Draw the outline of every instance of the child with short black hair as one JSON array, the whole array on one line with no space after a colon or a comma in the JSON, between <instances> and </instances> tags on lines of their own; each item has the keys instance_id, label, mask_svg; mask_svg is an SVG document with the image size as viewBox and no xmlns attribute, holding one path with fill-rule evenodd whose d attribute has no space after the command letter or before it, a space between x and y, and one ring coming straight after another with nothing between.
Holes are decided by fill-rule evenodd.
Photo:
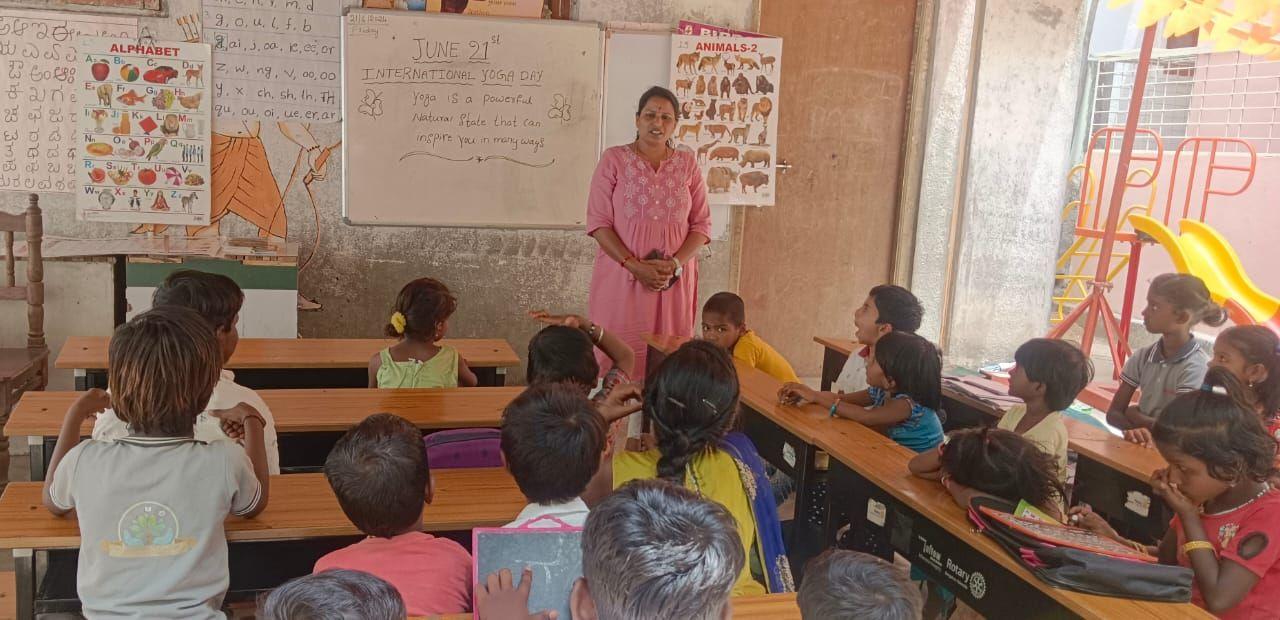
<instances>
[{"instance_id":1,"label":"child with short black hair","mask_svg":"<svg viewBox=\"0 0 1280 620\"><path fill-rule=\"evenodd\" d=\"M709 298L702 309L701 338L725 349L734 357L782 382L799 382L798 377L790 363L775 349L746 326L744 301L737 295L730 292L719 292Z\"/></svg>"},{"instance_id":2,"label":"child with short black hair","mask_svg":"<svg viewBox=\"0 0 1280 620\"><path fill-rule=\"evenodd\" d=\"M921 620L922 602L919 590L912 584L904 570L869 554L846 550L829 549L808 562L797 597L801 617L807 620L859 620L871 618L879 620Z\"/></svg>"},{"instance_id":3,"label":"child with short black hair","mask_svg":"<svg viewBox=\"0 0 1280 620\"><path fill-rule=\"evenodd\" d=\"M1058 339L1036 338L1025 343L1016 350L1014 357L1016 364L1010 375L1009 394L1023 400L1024 404L1013 407L1006 411L997 424L997 428L1012 431L1030 440L1055 458L1065 482L1068 458L1068 434L1062 412L1071 406L1078 394L1086 387L1093 377L1093 363L1073 344Z\"/></svg>"},{"instance_id":4,"label":"child with short black hair","mask_svg":"<svg viewBox=\"0 0 1280 620\"><path fill-rule=\"evenodd\" d=\"M261 620L404 620L408 615L402 598L396 589L384 580L374 575L360 571L336 569L293 579L275 589L263 599L258 616Z\"/></svg>"},{"instance_id":5,"label":"child with short black hair","mask_svg":"<svg viewBox=\"0 0 1280 620\"><path fill-rule=\"evenodd\" d=\"M837 401L864 407L871 406L874 401L867 378L867 367L872 360L874 345L885 335L892 333L914 334L921 324L923 309L917 298L907 289L894 285L882 285L872 288L864 303L854 312L855 338L863 347L848 358L839 378L833 386L837 392L820 392L798 382L786 383L783 388L783 393L798 395L800 402L819 402L828 406Z\"/></svg>"},{"instance_id":6,"label":"child with short black hair","mask_svg":"<svg viewBox=\"0 0 1280 620\"><path fill-rule=\"evenodd\" d=\"M1201 321L1213 327L1222 325L1227 318L1224 309L1212 302L1210 293L1201 278L1186 274L1165 273L1155 277L1150 284L1147 295L1147 304L1142 313L1143 322L1148 332L1161 335L1159 341L1134 353L1126 362L1121 373L1121 382L1107 412L1107 423L1125 431L1125 438L1133 442L1151 445L1150 429L1165 407L1178 394L1196 390L1202 383L1210 356L1191 330ZM1134 393L1140 389L1141 394L1137 405L1129 405Z\"/></svg>"},{"instance_id":7,"label":"child with short black hair","mask_svg":"<svg viewBox=\"0 0 1280 620\"><path fill-rule=\"evenodd\" d=\"M325 461L325 474L344 513L368 538L320 558L315 565L315 573L334 568L361 570L385 579L401 593L411 616L465 612L471 608L471 557L464 548L452 540L435 537L422 531L422 512L432 497L429 467L421 432L405 419L391 414L381 413L370 416L353 428L337 442Z\"/></svg>"},{"instance_id":8,"label":"child with short black hair","mask_svg":"<svg viewBox=\"0 0 1280 620\"><path fill-rule=\"evenodd\" d=\"M891 331L915 333L921 325L924 312L923 307L916 296L907 289L897 285L886 284L873 287L864 301L854 312L855 340L862 346L860 350L850 355L833 386L838 392L852 395L866 390L865 368L871 347L882 335Z\"/></svg>"},{"instance_id":9,"label":"child with short black hair","mask_svg":"<svg viewBox=\"0 0 1280 620\"><path fill-rule=\"evenodd\" d=\"M247 403L264 419L264 437L269 472L273 475L280 474L278 440L271 411L261 397L253 390L236 383L234 372L225 368L239 344L238 322L244 299L243 291L232 279L224 275L193 270L181 270L171 273L155 291L152 298L153 307L172 305L193 309L212 325L221 355L221 373L204 412L196 417L194 434L195 440L207 442L229 439L219 420L210 415L211 411L231 408L240 403ZM92 432L92 438L102 441L114 441L129 435L131 429L109 408L97 416Z\"/></svg>"},{"instance_id":10,"label":"child with short black hair","mask_svg":"<svg viewBox=\"0 0 1280 620\"><path fill-rule=\"evenodd\" d=\"M943 440L943 428L937 412L941 403L941 357L936 347L926 339L913 333L890 331L880 337L873 346L867 369L868 390L854 395L839 395L828 392L818 392L800 384L785 384L778 394L784 404L798 405L815 402L829 409L830 415L851 419L878 430L898 443L918 453L933 449Z\"/></svg>"},{"instance_id":11,"label":"child with short black hair","mask_svg":"<svg viewBox=\"0 0 1280 620\"><path fill-rule=\"evenodd\" d=\"M1152 474L1152 489L1175 514L1171 527L1156 548L1121 538L1107 523L1083 505L1072 509L1073 519L1088 529L1156 555L1162 563L1190 567L1194 572L1192 602L1227 620L1280 617L1280 596L1275 595L1280 583L1280 492L1266 482L1275 472L1276 443L1266 433L1250 405L1229 395L1239 392L1233 376L1223 368L1212 368L1205 377L1205 388L1177 396L1164 410L1151 429L1155 445L1170 466Z\"/></svg>"},{"instance_id":12,"label":"child with short black hair","mask_svg":"<svg viewBox=\"0 0 1280 620\"><path fill-rule=\"evenodd\" d=\"M607 427L602 416L576 386L553 382L532 385L512 401L502 413L501 446L507 467L529 503L507 527L515 527L527 524L534 527L583 526L588 514L588 506L581 497L599 470L608 446Z\"/></svg>"},{"instance_id":13,"label":"child with short black hair","mask_svg":"<svg viewBox=\"0 0 1280 620\"><path fill-rule=\"evenodd\" d=\"M572 618L579 620L645 620L649 619L718 620L730 617L730 595L746 561L733 518L724 507L684 488L657 480L637 480L618 489L591 512L582 535L582 577L574 584L569 603ZM505 568L478 587L477 609L480 620L508 620L512 618L548 617L547 612L531 616L527 608L533 572L526 568L518 581Z\"/></svg>"},{"instance_id":14,"label":"child with short black hair","mask_svg":"<svg viewBox=\"0 0 1280 620\"><path fill-rule=\"evenodd\" d=\"M373 356L369 363L369 388L411 388L470 387L477 385L478 379L454 347L438 344L447 332L448 320L457 309L457 300L445 284L432 278L419 278L408 283L399 291L390 320L385 329L387 337L400 338L399 342Z\"/></svg>"},{"instance_id":15,"label":"child with short black hair","mask_svg":"<svg viewBox=\"0 0 1280 620\"><path fill-rule=\"evenodd\" d=\"M575 386L592 401L610 426L611 445L622 445L628 434L628 426L633 427L631 435L639 435L640 417L631 415L639 410L639 386L631 383L631 377L635 371L635 353L621 338L585 317L573 314L555 315L542 309L529 312L530 317L547 325L530 340L528 347L527 382L531 385L549 382L565 382ZM600 360L602 356L610 361L610 368L600 377ZM631 425L624 420L630 416Z\"/></svg>"},{"instance_id":16,"label":"child with short black hair","mask_svg":"<svg viewBox=\"0 0 1280 620\"><path fill-rule=\"evenodd\" d=\"M219 378L222 355L210 324L192 309L164 305L138 316L117 329L110 342L108 378L110 394L98 389L85 392L67 412L44 484L44 504L58 517L75 510L81 536L76 588L86 616L222 618L220 606L229 584L224 520L230 514L252 518L266 507L269 482L261 417L247 404L210 414L238 428L244 439L244 449L228 441L206 443L193 438L194 418L204 410ZM79 439L82 422L109 406L129 426L130 434L112 442Z\"/></svg>"}]
</instances>

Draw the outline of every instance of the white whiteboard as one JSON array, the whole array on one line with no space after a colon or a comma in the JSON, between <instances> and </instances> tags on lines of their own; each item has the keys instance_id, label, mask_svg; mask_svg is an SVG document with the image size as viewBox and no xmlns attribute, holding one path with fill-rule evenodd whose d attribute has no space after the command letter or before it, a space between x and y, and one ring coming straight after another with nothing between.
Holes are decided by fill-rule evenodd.
<instances>
[{"instance_id":1,"label":"white whiteboard","mask_svg":"<svg viewBox=\"0 0 1280 620\"><path fill-rule=\"evenodd\" d=\"M600 152L602 33L594 23L352 10L343 22L344 216L350 223L448 226L543 227L576 227L584 225L590 179Z\"/></svg>"},{"instance_id":2,"label":"white whiteboard","mask_svg":"<svg viewBox=\"0 0 1280 620\"><path fill-rule=\"evenodd\" d=\"M611 146L630 143L635 139L635 115L639 97L651 86L666 86L670 81L671 32L669 25L660 25L661 31L649 28L642 30L609 30L606 36L604 128L604 146ZM711 205L712 224L711 239L722 239L726 237L732 208L727 205Z\"/></svg>"}]
</instances>

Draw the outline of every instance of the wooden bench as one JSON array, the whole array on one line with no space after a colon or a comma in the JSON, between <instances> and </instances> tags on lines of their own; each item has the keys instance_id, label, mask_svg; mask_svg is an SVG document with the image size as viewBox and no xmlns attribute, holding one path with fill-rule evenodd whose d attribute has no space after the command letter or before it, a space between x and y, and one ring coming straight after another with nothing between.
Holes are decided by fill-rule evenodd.
<instances>
[{"instance_id":1,"label":"wooden bench","mask_svg":"<svg viewBox=\"0 0 1280 620\"><path fill-rule=\"evenodd\" d=\"M268 507L254 519L228 517L225 529L231 552L232 590L243 592L273 587L290 578L310 573L310 564L322 554L360 537L360 531L345 518L323 474L299 474L272 477ZM77 603L73 600L36 601L36 592L74 592L74 583L59 585L37 583L37 563L74 567L74 554L81 544L76 517L55 517L42 506L40 482L10 482L0 501L0 549L12 550L15 559L18 617L26 620L38 612L62 610ZM512 521L527 502L505 469L434 470L435 498L425 509L424 529L429 532L461 532L476 527L497 527ZM300 547L305 561L291 563L302 572L285 569L268 581L237 587L236 567L255 560L260 567L263 555L284 548L296 553ZM65 579L67 570L49 572ZM268 554L275 569L276 556Z\"/></svg>"},{"instance_id":2,"label":"wooden bench","mask_svg":"<svg viewBox=\"0 0 1280 620\"><path fill-rule=\"evenodd\" d=\"M502 411L521 391L521 387L507 387L424 389L300 389L260 390L259 394L271 410L280 441L281 463L284 468L322 465L324 456L335 441L349 428L373 413L387 412L402 416L423 430L435 430L474 427L498 427ZM19 401L3 430L6 437L28 437L29 448L32 480L42 480L66 411L79 396L79 392L29 392ZM93 428L92 420L82 425L82 435L88 436Z\"/></svg>"},{"instance_id":3,"label":"wooden bench","mask_svg":"<svg viewBox=\"0 0 1280 620\"><path fill-rule=\"evenodd\" d=\"M298 339L246 338L240 340L237 349L225 367L236 372L237 383L256 389L283 388L364 387L368 385L367 369L370 358L396 341L387 339ZM504 385L507 368L519 366L520 358L506 341L501 339L445 339L440 343L453 346L476 374L482 387ZM55 362L55 368L75 371L77 391L99 386L106 389L109 337L68 337Z\"/></svg>"}]
</instances>

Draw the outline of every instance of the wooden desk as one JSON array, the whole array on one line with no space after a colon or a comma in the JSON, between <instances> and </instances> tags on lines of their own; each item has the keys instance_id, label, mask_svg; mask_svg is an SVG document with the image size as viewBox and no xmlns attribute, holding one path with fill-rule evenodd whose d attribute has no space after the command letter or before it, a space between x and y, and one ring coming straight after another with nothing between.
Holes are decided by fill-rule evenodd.
<instances>
[{"instance_id":1,"label":"wooden desk","mask_svg":"<svg viewBox=\"0 0 1280 620\"><path fill-rule=\"evenodd\" d=\"M1096 619L1210 618L1210 614L1189 604L1161 604L1089 595L1054 588L1036 578L986 536L975 532L964 511L938 483L913 477L906 466L913 453L864 426L851 423L817 437L818 446L832 455L828 494L830 514L845 513L853 516L854 527L879 529L898 553L985 616L995 618L1041 618L1074 617ZM873 500L881 506L883 517L870 518Z\"/></svg>"},{"instance_id":2,"label":"wooden desk","mask_svg":"<svg viewBox=\"0 0 1280 620\"><path fill-rule=\"evenodd\" d=\"M395 341L386 339L298 339L244 338L226 367L236 371L238 383L255 389L282 388L368 387L367 369L370 358ZM518 366L521 360L508 343L501 339L446 339L441 342L454 347L477 375L481 386L503 386L507 368ZM76 374L76 390L92 387L106 388L109 337L68 337L55 362L55 368L75 370Z\"/></svg>"},{"instance_id":3,"label":"wooden desk","mask_svg":"<svg viewBox=\"0 0 1280 620\"><path fill-rule=\"evenodd\" d=\"M753 596L739 597L731 599L732 610L731 617L735 620L800 620L801 616L797 603L795 593L783 593ZM468 613L421 617L409 617L413 620L420 618L424 620L472 620L473 615Z\"/></svg>"},{"instance_id":4,"label":"wooden desk","mask_svg":"<svg viewBox=\"0 0 1280 620\"><path fill-rule=\"evenodd\" d=\"M830 391L832 386L838 379L850 355L861 348L860 344L853 340L833 337L815 336L813 341L824 346L824 354L821 373L821 391Z\"/></svg>"},{"instance_id":5,"label":"wooden desk","mask_svg":"<svg viewBox=\"0 0 1280 620\"><path fill-rule=\"evenodd\" d=\"M323 464L323 459L334 442L353 425L373 413L386 412L401 416L425 430L477 427L496 427L500 424L502 409L521 392L522 387L507 387L424 389L296 389L260 390L259 394L271 410L280 442L282 468L312 467ZM42 480L66 411L79 396L79 392L28 392L20 399L3 430L6 437L28 437L32 480ZM92 420L82 425L82 436L88 436L93 428Z\"/></svg>"},{"instance_id":6,"label":"wooden desk","mask_svg":"<svg viewBox=\"0 0 1280 620\"><path fill-rule=\"evenodd\" d=\"M255 519L227 518L226 533L230 548L234 591L273 587L290 578L310 573L310 566L325 552L348 543L345 537L361 537L359 530L347 520L322 474L301 474L272 477L268 507ZM54 517L41 505L41 483L11 482L0 499L0 549L11 549L15 558L18 618L31 618L37 611L37 559L65 566L80 545L77 519ZM505 469L440 470L433 473L435 500L424 511L424 530L432 532L452 532L503 525L513 519L527 502ZM273 574L272 583L245 584L235 576L235 567L254 562L261 566L263 552L297 546L296 538L315 543L314 539L335 539L310 549L301 562L292 562L293 568ZM52 587L47 582L41 591L66 591L66 586ZM50 605L66 608L67 601L50 601ZM65 578L65 570L57 574Z\"/></svg>"}]
</instances>

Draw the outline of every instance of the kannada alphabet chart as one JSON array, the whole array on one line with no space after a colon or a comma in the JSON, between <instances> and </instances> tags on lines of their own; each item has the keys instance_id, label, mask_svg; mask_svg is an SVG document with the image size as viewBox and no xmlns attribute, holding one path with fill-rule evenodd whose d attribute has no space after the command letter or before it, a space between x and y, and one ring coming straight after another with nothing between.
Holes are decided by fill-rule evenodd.
<instances>
[{"instance_id":1,"label":"kannada alphabet chart","mask_svg":"<svg viewBox=\"0 0 1280 620\"><path fill-rule=\"evenodd\" d=\"M674 142L695 151L707 185L710 204L774 205L776 189L777 102L781 71L782 39L763 37L726 37L719 33L708 33L702 36L676 34L672 36L672 57L671 85L681 103Z\"/></svg>"},{"instance_id":2,"label":"kannada alphabet chart","mask_svg":"<svg viewBox=\"0 0 1280 620\"><path fill-rule=\"evenodd\" d=\"M83 220L188 225L207 225L210 214L211 100L207 81L211 52L208 44L167 42L139 42L97 38L81 39L78 74L82 105L77 111L79 126L76 155L79 166L78 216Z\"/></svg>"},{"instance_id":3,"label":"kannada alphabet chart","mask_svg":"<svg viewBox=\"0 0 1280 620\"><path fill-rule=\"evenodd\" d=\"M0 9L0 190L75 192L78 186L75 111L81 97L76 73L80 36L97 36L136 40L138 33L138 19L131 18L46 11L23 11Z\"/></svg>"}]
</instances>

